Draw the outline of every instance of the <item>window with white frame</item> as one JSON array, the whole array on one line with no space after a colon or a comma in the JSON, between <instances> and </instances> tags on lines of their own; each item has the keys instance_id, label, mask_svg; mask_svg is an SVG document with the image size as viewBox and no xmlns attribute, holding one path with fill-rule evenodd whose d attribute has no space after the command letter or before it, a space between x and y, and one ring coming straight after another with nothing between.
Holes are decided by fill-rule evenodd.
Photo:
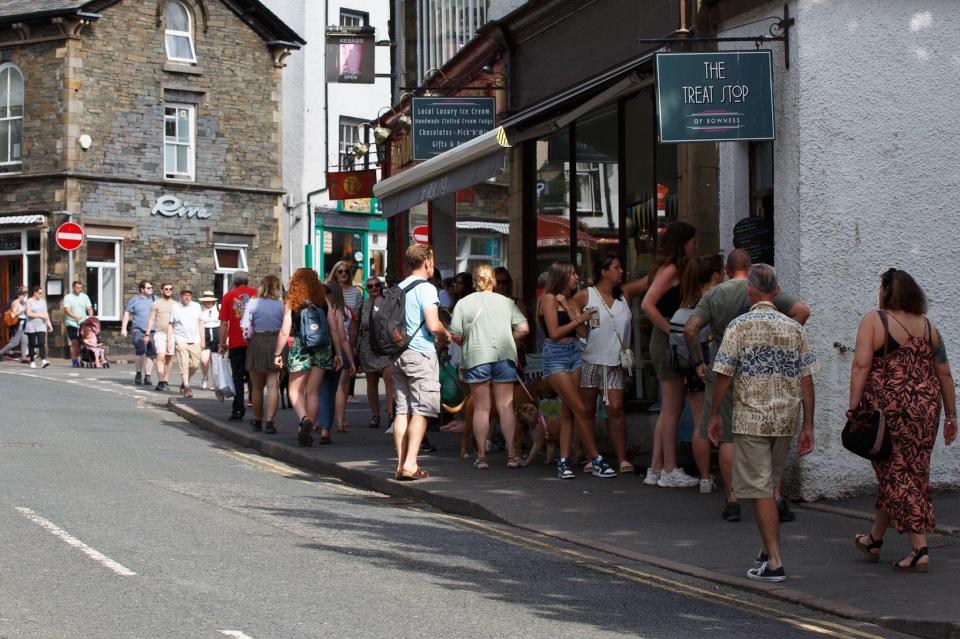
<instances>
[{"instance_id":1,"label":"window with white frame","mask_svg":"<svg viewBox=\"0 0 960 639\"><path fill-rule=\"evenodd\" d=\"M0 173L19 172L22 168L22 134L24 103L24 85L22 73L15 65L7 63L0 63Z\"/></svg>"},{"instance_id":2,"label":"window with white frame","mask_svg":"<svg viewBox=\"0 0 960 639\"><path fill-rule=\"evenodd\" d=\"M121 253L122 239L90 236L86 244L86 291L91 300L95 315L105 321L119 321L121 312Z\"/></svg>"},{"instance_id":3,"label":"window with white frame","mask_svg":"<svg viewBox=\"0 0 960 639\"><path fill-rule=\"evenodd\" d=\"M466 235L458 237L457 272L472 272L475 267L484 264L489 264L494 268L504 265L503 252L504 244L499 237L483 235Z\"/></svg>"},{"instance_id":4,"label":"window with white frame","mask_svg":"<svg viewBox=\"0 0 960 639\"><path fill-rule=\"evenodd\" d=\"M164 174L167 179L188 180L193 180L195 175L195 105L180 105L166 104L165 108L164 123Z\"/></svg>"},{"instance_id":5,"label":"window with white frame","mask_svg":"<svg viewBox=\"0 0 960 639\"><path fill-rule=\"evenodd\" d=\"M341 117L339 121L339 147L340 167L343 171L354 166L358 162L354 153L354 145L362 140L360 126L363 120L355 118Z\"/></svg>"},{"instance_id":6,"label":"window with white frame","mask_svg":"<svg viewBox=\"0 0 960 639\"><path fill-rule=\"evenodd\" d=\"M232 277L235 272L247 272L246 245L234 244L214 244L215 290L221 297L232 288Z\"/></svg>"},{"instance_id":7,"label":"window with white frame","mask_svg":"<svg viewBox=\"0 0 960 639\"><path fill-rule=\"evenodd\" d=\"M340 11L340 26L345 27L363 27L368 26L369 17L369 13L349 9L341 8Z\"/></svg>"},{"instance_id":8,"label":"window with white frame","mask_svg":"<svg viewBox=\"0 0 960 639\"><path fill-rule=\"evenodd\" d=\"M172 1L167 3L165 10L165 40L166 52L168 60L178 62L197 63L193 38L191 13L183 3Z\"/></svg>"}]
</instances>

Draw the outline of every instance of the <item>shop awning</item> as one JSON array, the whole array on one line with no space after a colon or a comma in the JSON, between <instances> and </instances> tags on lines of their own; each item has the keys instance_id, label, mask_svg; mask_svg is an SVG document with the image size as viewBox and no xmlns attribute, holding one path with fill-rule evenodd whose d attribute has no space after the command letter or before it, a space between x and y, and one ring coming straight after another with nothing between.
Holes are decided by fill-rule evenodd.
<instances>
[{"instance_id":1,"label":"shop awning","mask_svg":"<svg viewBox=\"0 0 960 639\"><path fill-rule=\"evenodd\" d=\"M0 226L18 226L38 224L44 222L44 216L40 214L34 214L32 215L25 215L0 217Z\"/></svg>"},{"instance_id":2,"label":"shop awning","mask_svg":"<svg viewBox=\"0 0 960 639\"><path fill-rule=\"evenodd\" d=\"M460 221L458 220L456 224L457 229L468 230L483 230L490 231L506 235L509 234L509 224L504 222L503 223L493 222L471 221Z\"/></svg>"},{"instance_id":3,"label":"shop awning","mask_svg":"<svg viewBox=\"0 0 960 639\"><path fill-rule=\"evenodd\" d=\"M448 195L498 175L504 169L505 149L511 147L506 134L502 126L491 131L399 174L383 180L373 187L374 196L380 199L384 218L389 217L424 202Z\"/></svg>"}]
</instances>

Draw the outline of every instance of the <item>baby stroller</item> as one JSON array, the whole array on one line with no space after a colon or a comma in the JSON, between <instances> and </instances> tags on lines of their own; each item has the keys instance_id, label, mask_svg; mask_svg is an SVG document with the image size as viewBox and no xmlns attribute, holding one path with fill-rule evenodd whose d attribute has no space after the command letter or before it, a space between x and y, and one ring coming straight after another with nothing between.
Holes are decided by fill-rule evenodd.
<instances>
[{"instance_id":1,"label":"baby stroller","mask_svg":"<svg viewBox=\"0 0 960 639\"><path fill-rule=\"evenodd\" d=\"M109 368L109 363L106 358L105 349L99 339L101 327L99 318L95 317L89 317L79 324L80 358L81 366L89 368Z\"/></svg>"}]
</instances>

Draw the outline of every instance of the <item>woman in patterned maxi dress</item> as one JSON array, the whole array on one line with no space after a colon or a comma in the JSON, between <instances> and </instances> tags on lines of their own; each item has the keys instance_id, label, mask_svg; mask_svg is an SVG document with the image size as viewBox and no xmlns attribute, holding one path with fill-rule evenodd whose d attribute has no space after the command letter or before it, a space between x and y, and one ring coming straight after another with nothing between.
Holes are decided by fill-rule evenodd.
<instances>
[{"instance_id":1,"label":"woman in patterned maxi dress","mask_svg":"<svg viewBox=\"0 0 960 639\"><path fill-rule=\"evenodd\" d=\"M956 436L957 428L954 384L941 336L925 316L926 300L924 293L908 273L891 268L881 277L880 310L868 313L860 323L851 380L849 415L863 401L867 406L884 410L893 448L890 459L872 463L879 483L873 527L868 534L857 534L854 544L872 563L878 560L885 530L892 523L899 533L908 533L913 549L911 554L894 564L896 570L925 572L929 565L926 535L934 530L935 520L929 489L930 460L939 424L941 403L945 409L944 443L948 446Z\"/></svg>"}]
</instances>

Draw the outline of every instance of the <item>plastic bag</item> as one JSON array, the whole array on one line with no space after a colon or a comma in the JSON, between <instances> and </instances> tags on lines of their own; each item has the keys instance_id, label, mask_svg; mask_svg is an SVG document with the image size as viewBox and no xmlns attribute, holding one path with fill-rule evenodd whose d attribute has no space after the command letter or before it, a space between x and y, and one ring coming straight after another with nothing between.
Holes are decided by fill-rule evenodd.
<instances>
[{"instance_id":1,"label":"plastic bag","mask_svg":"<svg viewBox=\"0 0 960 639\"><path fill-rule=\"evenodd\" d=\"M235 389L233 384L231 367L228 359L217 353L213 353L211 363L211 380L214 392L217 398L222 402L226 398L232 398L235 394Z\"/></svg>"},{"instance_id":2,"label":"plastic bag","mask_svg":"<svg viewBox=\"0 0 960 639\"><path fill-rule=\"evenodd\" d=\"M456 368L447 360L440 368L439 374L441 387L441 403L447 406L457 406L463 402L467 394L459 382L459 374Z\"/></svg>"}]
</instances>

